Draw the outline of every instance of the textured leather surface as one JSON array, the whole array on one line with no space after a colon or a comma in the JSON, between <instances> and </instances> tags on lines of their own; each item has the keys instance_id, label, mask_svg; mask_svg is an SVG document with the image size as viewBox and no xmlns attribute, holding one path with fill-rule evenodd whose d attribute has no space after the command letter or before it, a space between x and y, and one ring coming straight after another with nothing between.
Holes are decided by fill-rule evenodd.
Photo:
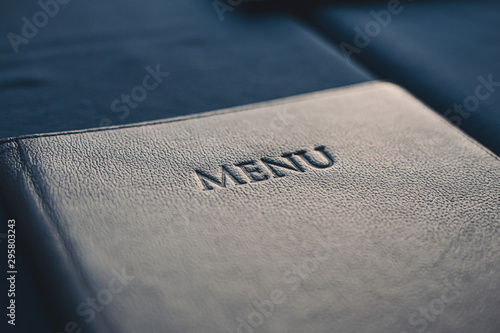
<instances>
[{"instance_id":1,"label":"textured leather surface","mask_svg":"<svg viewBox=\"0 0 500 333\"><path fill-rule=\"evenodd\" d=\"M25 44L20 44L17 55L6 36L10 32L20 35L24 26L23 17L30 21L42 9L37 1L5 0L0 5L0 31L3 37L0 41L0 107L2 114L0 125L0 138L65 130L85 129L110 124L117 125L164 118L235 106L368 81L371 77L355 64L348 64L332 46L291 16L280 14L245 17L236 12L227 12L221 22L212 1L186 0L153 0L146 3L129 0L85 1L72 1L60 6L59 11ZM123 94L130 96L133 88L142 85L143 79L148 73L144 68L157 66L164 72L169 73L155 89L148 91L145 99L130 107L123 103L111 107L112 102Z\"/></svg>"},{"instance_id":2,"label":"textured leather surface","mask_svg":"<svg viewBox=\"0 0 500 333\"><path fill-rule=\"evenodd\" d=\"M484 1L373 1L360 4L349 3L328 5L315 9L310 19L316 27L320 27L339 44L343 43L345 51L382 78L390 80L403 86L491 150L500 155L500 52L500 22L498 15L500 8L500 1L482 0ZM398 9L387 17L389 3L399 3Z\"/></svg>"},{"instance_id":3,"label":"textured leather surface","mask_svg":"<svg viewBox=\"0 0 500 333\"><path fill-rule=\"evenodd\" d=\"M0 172L4 197L22 222L24 234L32 239L32 254L41 261L47 285L59 297L52 303L67 306L63 323L74 320L84 331L167 332L352 332L415 331L425 324L426 332L497 332L499 303L500 160L399 88L383 82L312 94L238 109L123 128L37 136L5 141L0 147ZM124 270L135 278L88 324L74 310L84 301L106 287L114 272ZM427 320L418 311L422 308L433 309ZM221 165L226 167L225 184L221 177Z\"/></svg>"}]
</instances>

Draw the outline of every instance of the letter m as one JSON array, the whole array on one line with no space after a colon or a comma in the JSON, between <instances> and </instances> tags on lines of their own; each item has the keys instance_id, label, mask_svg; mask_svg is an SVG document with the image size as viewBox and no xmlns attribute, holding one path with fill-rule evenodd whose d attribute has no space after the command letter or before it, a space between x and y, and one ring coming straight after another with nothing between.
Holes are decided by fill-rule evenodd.
<instances>
[{"instance_id":1,"label":"letter m","mask_svg":"<svg viewBox=\"0 0 500 333\"><path fill-rule=\"evenodd\" d=\"M246 184L247 182L239 176L233 171L232 171L225 165L221 167L221 177L219 178L200 170L195 170L196 174L201 182L205 190L213 190L215 185L219 187L225 188L227 183L227 178L229 177L237 184Z\"/></svg>"}]
</instances>

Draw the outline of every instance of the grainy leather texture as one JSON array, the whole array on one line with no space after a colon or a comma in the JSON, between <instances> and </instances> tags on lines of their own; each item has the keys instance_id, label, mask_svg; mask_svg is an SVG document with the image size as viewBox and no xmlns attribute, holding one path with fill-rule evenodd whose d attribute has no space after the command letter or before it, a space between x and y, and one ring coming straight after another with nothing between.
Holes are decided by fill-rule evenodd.
<instances>
[{"instance_id":1,"label":"grainy leather texture","mask_svg":"<svg viewBox=\"0 0 500 333\"><path fill-rule=\"evenodd\" d=\"M499 332L499 292L500 160L398 87L387 83L371 83L190 117L126 127L35 136L5 140L0 147L0 173L3 195L34 245L31 254L43 262L47 281L67 307L65 321L75 321L85 331L148 332L383 332ZM77 315L76 308L88 297L96 297L121 270L134 277L90 322L88 315ZM221 177L222 165L227 170L224 184Z\"/></svg>"}]
</instances>

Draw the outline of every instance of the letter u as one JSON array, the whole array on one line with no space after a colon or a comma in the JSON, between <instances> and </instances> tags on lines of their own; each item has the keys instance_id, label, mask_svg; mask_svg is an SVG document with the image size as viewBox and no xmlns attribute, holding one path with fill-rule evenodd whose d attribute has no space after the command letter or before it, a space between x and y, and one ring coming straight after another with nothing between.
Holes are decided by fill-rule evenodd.
<instances>
[{"instance_id":1,"label":"letter u","mask_svg":"<svg viewBox=\"0 0 500 333\"><path fill-rule=\"evenodd\" d=\"M325 169L331 167L334 163L334 159L329 152L326 151L326 147L324 146L319 146L314 149L322 154L325 157L320 159L319 159L313 156L312 157L310 152L304 151L300 151L294 154L302 156L303 159L310 165L316 168L321 169ZM321 159L325 160L321 162Z\"/></svg>"}]
</instances>

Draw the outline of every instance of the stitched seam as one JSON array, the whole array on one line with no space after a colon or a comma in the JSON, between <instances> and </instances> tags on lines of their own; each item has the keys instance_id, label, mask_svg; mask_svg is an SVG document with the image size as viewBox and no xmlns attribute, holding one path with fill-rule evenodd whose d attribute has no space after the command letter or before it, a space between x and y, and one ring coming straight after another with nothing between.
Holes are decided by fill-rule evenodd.
<instances>
[{"instance_id":1,"label":"stitched seam","mask_svg":"<svg viewBox=\"0 0 500 333\"><path fill-rule=\"evenodd\" d=\"M442 115L433 108L428 105L424 102L419 99L411 93L405 89L397 85L395 85L407 94L413 97L416 102L419 103L427 108L432 111L432 114L440 119L442 123L443 123L448 127L457 133L461 136L465 138L483 151L495 159L500 161L500 157L496 155L477 141L462 130L458 127L454 125L444 118L444 116Z\"/></svg>"},{"instance_id":2,"label":"stitched seam","mask_svg":"<svg viewBox=\"0 0 500 333\"><path fill-rule=\"evenodd\" d=\"M280 105L290 102L296 102L311 98L311 94L315 98L320 98L322 95L332 91L340 91L353 90L362 88L365 89L380 83L389 83L412 97L419 103L432 110L434 114L440 118L449 127L454 129L458 133L493 158L500 161L500 157L496 155L481 144L445 119L436 111L425 103L421 101L408 91L398 85L385 81L378 81L376 80L343 87L309 93L263 102L250 104L221 110L211 111L193 115L184 116L163 120L133 124L122 125L114 127L97 128L45 134L37 135L27 135L14 138L0 139L0 145L6 144L15 141L20 140L58 136L74 135L87 133L116 130L131 128L135 128L151 126L184 121L228 114L245 111L254 110L265 106Z\"/></svg>"},{"instance_id":3,"label":"stitched seam","mask_svg":"<svg viewBox=\"0 0 500 333\"><path fill-rule=\"evenodd\" d=\"M448 127L452 128L456 131L462 136L486 153L495 159L499 161L500 161L500 157L496 155L477 141L464 132L459 128L455 126L438 114L443 121L445 122Z\"/></svg>"}]
</instances>

